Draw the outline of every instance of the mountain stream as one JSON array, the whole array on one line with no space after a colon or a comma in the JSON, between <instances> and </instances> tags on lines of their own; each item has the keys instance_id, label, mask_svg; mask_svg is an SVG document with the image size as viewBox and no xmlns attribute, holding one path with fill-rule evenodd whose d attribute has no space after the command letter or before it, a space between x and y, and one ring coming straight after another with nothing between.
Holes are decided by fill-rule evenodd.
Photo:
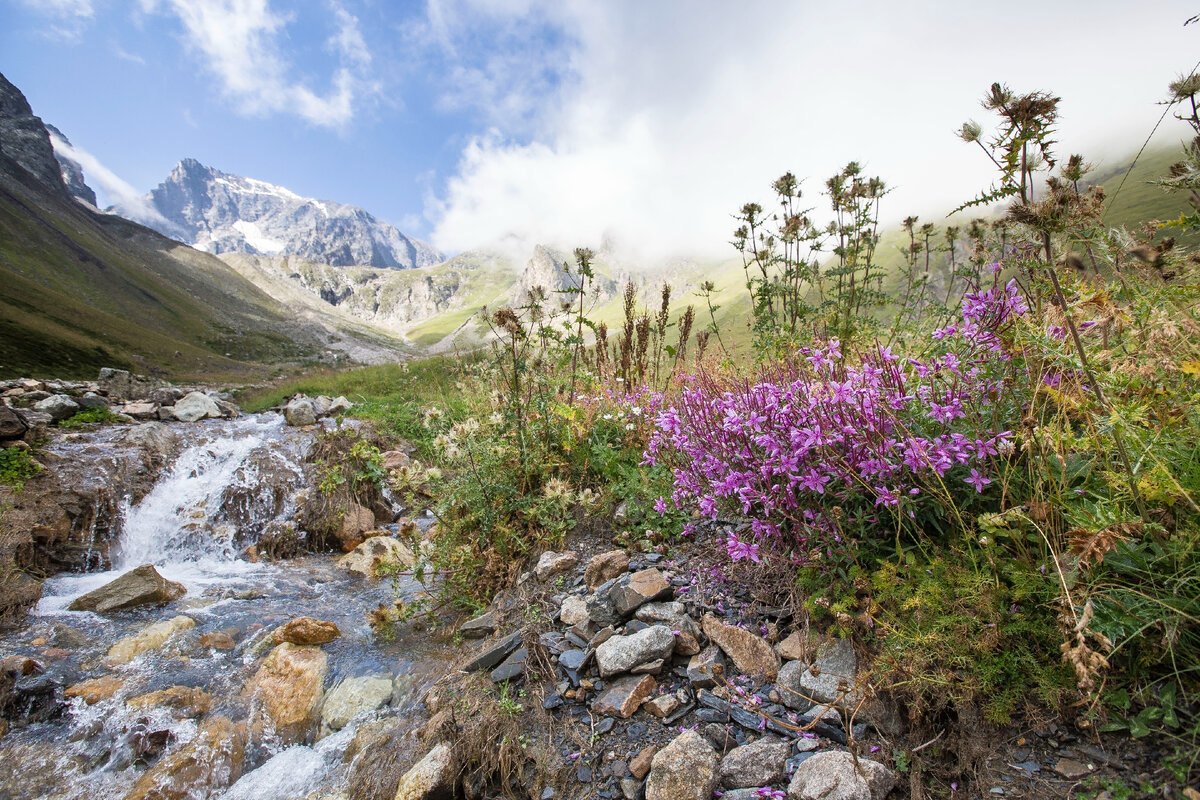
<instances>
[{"instance_id":1,"label":"mountain stream","mask_svg":"<svg viewBox=\"0 0 1200 800\"><path fill-rule=\"evenodd\" d=\"M287 428L278 415L252 415L176 427L188 440L179 455L141 502L122 505L112 570L55 576L45 581L43 595L26 628L0 638L0 656L29 656L40 668L21 680L28 724L17 725L0 740L0 799L174 797L234 800L344 796L351 767L352 742L364 722L390 716L403 723L422 692L445 671L453 657L451 648L410 633L395 641L381 641L368 624L369 611L419 587L408 583L373 583L335 567L337 555L311 555L270 563L249 561L244 554L262 530L290 522L304 486L305 455L314 434ZM328 660L324 697L344 680L368 676L392 682L391 698L381 708L330 728L326 720L292 743L267 726L250 724L243 762L232 770L242 775L228 786L206 779L146 794L139 780L163 760L187 757L187 745L205 734L205 722L220 716L236 723L254 719L255 693L248 685L273 645L271 634L280 625L301 615L335 623L342 635L321 647ZM170 605L99 614L67 610L74 599L147 562L188 591ZM182 617L195 623L123 665L105 664L112 645L153 625ZM147 704L138 699L168 688L185 699L203 689L206 711L180 711L179 703ZM101 688L86 697L63 692L87 680ZM67 458L86 443L56 444Z\"/></svg>"}]
</instances>

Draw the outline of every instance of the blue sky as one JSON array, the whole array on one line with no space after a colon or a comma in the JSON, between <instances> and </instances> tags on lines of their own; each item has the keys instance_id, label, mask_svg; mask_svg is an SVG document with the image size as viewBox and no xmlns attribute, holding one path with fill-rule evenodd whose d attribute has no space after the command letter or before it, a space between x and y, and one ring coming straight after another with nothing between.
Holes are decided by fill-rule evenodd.
<instances>
[{"instance_id":1,"label":"blue sky","mask_svg":"<svg viewBox=\"0 0 1200 800\"><path fill-rule=\"evenodd\" d=\"M1169 80L1192 69L1200 55L1200 25L1183 26L1195 4L1168 0L1065 2L1018 0L999 7L959 2L745 2L662 0L431 0L421 3L349 0L0 0L0 71L25 92L36 112L139 194L151 189L185 156L219 169L280 184L304 195L354 204L452 252L499 240L596 245L605 235L648 255L689 252L727 256L731 212L749 199L765 200L770 181L787 169L806 177L812 194L845 162L856 158L895 188L883 211L892 220L917 212L928 218L976 193L992 179L983 156L952 136L967 117L989 124L977 102L992 81L1004 81L1020 92L1044 88L1062 96L1061 149L1079 149L1099 163L1137 149L1163 110L1156 104ZM93 169L88 182L111 197L120 184ZM1182 139L1182 129L1166 124L1158 137L1167 145Z\"/></svg>"}]
</instances>

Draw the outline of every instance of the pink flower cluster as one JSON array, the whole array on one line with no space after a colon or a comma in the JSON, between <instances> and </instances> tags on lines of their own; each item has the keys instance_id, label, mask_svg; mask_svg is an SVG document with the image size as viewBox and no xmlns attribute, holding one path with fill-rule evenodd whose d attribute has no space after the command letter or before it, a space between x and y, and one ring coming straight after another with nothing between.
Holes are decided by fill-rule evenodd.
<instances>
[{"instance_id":1,"label":"pink flower cluster","mask_svg":"<svg viewBox=\"0 0 1200 800\"><path fill-rule=\"evenodd\" d=\"M938 351L922 360L902 358L879 345L861 354L853 365L836 339L801 351L801 358L764 370L757 380L723 386L707 374L695 377L674 403L660 412L645 454L646 462L673 468L675 505L695 502L702 514L714 520L731 513L750 519L751 542L730 534L726 545L731 559L760 560L760 545L780 546L801 560L814 546L832 556L843 542L846 523L869 524L900 515L911 518L930 504L947 504L969 487L981 494L991 482L996 459L1011 447L1011 432L994 429L993 399L1000 395L1006 355L1002 337L1004 327L1028 309L1015 283L964 296L959 323L934 331Z\"/></svg>"}]
</instances>

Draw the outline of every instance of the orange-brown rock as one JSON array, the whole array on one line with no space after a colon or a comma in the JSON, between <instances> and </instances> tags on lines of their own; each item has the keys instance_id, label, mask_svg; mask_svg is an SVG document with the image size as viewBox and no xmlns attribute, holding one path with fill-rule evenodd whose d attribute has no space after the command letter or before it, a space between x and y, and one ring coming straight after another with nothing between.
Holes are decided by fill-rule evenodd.
<instances>
[{"instance_id":1,"label":"orange-brown rock","mask_svg":"<svg viewBox=\"0 0 1200 800\"><path fill-rule=\"evenodd\" d=\"M752 676L761 676L768 680L773 680L778 673L779 665L778 657L770 645L761 637L751 632L735 626L725 624L712 614L705 616L702 621L703 633L714 643L732 660L739 671Z\"/></svg>"},{"instance_id":2,"label":"orange-brown rock","mask_svg":"<svg viewBox=\"0 0 1200 800\"><path fill-rule=\"evenodd\" d=\"M64 696L68 698L82 698L87 705L92 705L100 701L111 698L124 684L124 679L111 675L101 677L80 682L71 686L64 691Z\"/></svg>"},{"instance_id":3,"label":"orange-brown rock","mask_svg":"<svg viewBox=\"0 0 1200 800\"><path fill-rule=\"evenodd\" d=\"M178 711L183 718L193 718L201 716L208 712L212 703L212 696L197 687L174 686L169 688L134 697L125 702L128 707L140 709L156 706L162 706Z\"/></svg>"},{"instance_id":4,"label":"orange-brown rock","mask_svg":"<svg viewBox=\"0 0 1200 800\"><path fill-rule=\"evenodd\" d=\"M193 800L212 797L241 777L244 765L248 731L244 723L236 725L227 718L218 717L204 723L196 737L178 749L167 753L137 781L124 800Z\"/></svg>"},{"instance_id":5,"label":"orange-brown rock","mask_svg":"<svg viewBox=\"0 0 1200 800\"><path fill-rule=\"evenodd\" d=\"M274 640L277 644L288 643L305 646L326 644L340 637L340 631L335 623L308 617L299 617L286 622L274 631Z\"/></svg>"},{"instance_id":6,"label":"orange-brown rock","mask_svg":"<svg viewBox=\"0 0 1200 800\"><path fill-rule=\"evenodd\" d=\"M269 723L284 744L289 744L309 740L318 720L328 663L326 654L317 647L296 645L285 642L272 650L243 691L243 695L255 699L255 724Z\"/></svg>"}]
</instances>

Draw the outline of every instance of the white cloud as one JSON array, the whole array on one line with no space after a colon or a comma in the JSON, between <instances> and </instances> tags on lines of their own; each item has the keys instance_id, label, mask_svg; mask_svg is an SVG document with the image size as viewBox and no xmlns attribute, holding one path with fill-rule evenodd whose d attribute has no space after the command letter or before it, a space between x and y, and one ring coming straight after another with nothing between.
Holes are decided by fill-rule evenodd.
<instances>
[{"instance_id":1,"label":"white cloud","mask_svg":"<svg viewBox=\"0 0 1200 800\"><path fill-rule=\"evenodd\" d=\"M237 104L241 112L250 115L292 113L315 125L343 129L352 119L362 102L377 89L366 73L372 58L360 31L357 18L338 3L329 3L335 29L327 44L339 62L329 78L330 88L322 94L292 76L292 64L282 46L291 17L274 12L267 0L142 0L143 11L152 12L163 4L182 22L187 43L205 59L210 70L217 76L224 94Z\"/></svg>"},{"instance_id":2,"label":"white cloud","mask_svg":"<svg viewBox=\"0 0 1200 800\"><path fill-rule=\"evenodd\" d=\"M20 4L54 21L42 33L49 38L70 43L76 43L81 41L85 27L94 16L93 0L19 0Z\"/></svg>"},{"instance_id":3,"label":"white cloud","mask_svg":"<svg viewBox=\"0 0 1200 800\"><path fill-rule=\"evenodd\" d=\"M770 182L788 169L803 178L807 204L824 212L823 181L852 159L895 188L882 204L885 217L896 220L914 212L938 223L944 213L994 180L985 157L952 136L965 118L985 119L977 101L993 81L1002 80L1018 91L1051 90L1063 96L1060 154L1085 147L1085 154L1118 141L1124 153L1136 149L1162 111L1154 103L1177 72L1191 70L1196 31L1181 24L1193 11L1188 3L1162 0L1135 9L1114 0L1057 4L1020 0L1000 18L959 2L888 3L638 2L591 3L542 0L446 0L430 3L429 25L451 53L464 51L474 16L502 18L563 46L551 79L534 71L477 76L470 58L445 102L478 109L493 129L469 141L454 175L429 207L435 245L452 252L515 234L536 241L595 246L606 234L649 255L689 252L731 256L732 213L749 199L767 203ZM1022 21L1080 43L1077 48L1052 45L1041 35L1015 35ZM509 119L486 112L511 102ZM530 108L524 99L540 91L543 105Z\"/></svg>"},{"instance_id":4,"label":"white cloud","mask_svg":"<svg viewBox=\"0 0 1200 800\"><path fill-rule=\"evenodd\" d=\"M143 195L126 182L89 152L71 144L52 133L50 137L52 146L56 152L79 163L83 168L86 179L102 198L101 205L111 205L123 217L163 230L169 230L175 227L158 212Z\"/></svg>"}]
</instances>

